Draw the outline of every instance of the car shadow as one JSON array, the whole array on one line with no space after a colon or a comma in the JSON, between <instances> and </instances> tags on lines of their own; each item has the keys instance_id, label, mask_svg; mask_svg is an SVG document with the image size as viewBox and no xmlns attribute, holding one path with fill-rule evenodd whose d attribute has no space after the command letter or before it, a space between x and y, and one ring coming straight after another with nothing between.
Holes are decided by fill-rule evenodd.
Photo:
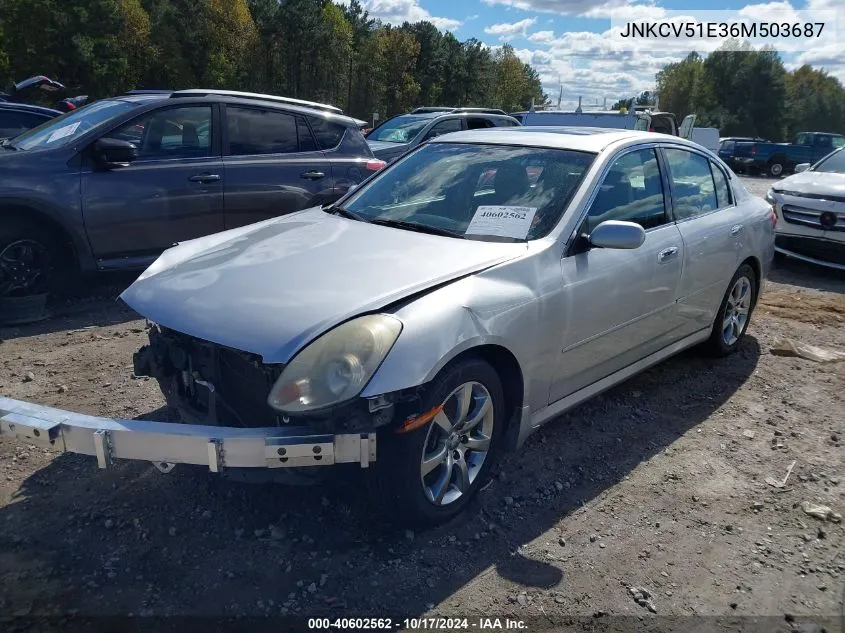
<instances>
[{"instance_id":1,"label":"car shadow","mask_svg":"<svg viewBox=\"0 0 845 633\"><path fill-rule=\"evenodd\" d=\"M778 283L799 286L804 288L828 292L845 293L845 272L834 269L812 264L791 257L778 257L768 276L769 280Z\"/></svg>"},{"instance_id":2,"label":"car shadow","mask_svg":"<svg viewBox=\"0 0 845 633\"><path fill-rule=\"evenodd\" d=\"M125 288L132 284L137 275L124 273L112 273L94 278L85 278L73 288L57 296L49 296L47 308L47 317L41 320L25 324L10 326L0 325L0 340L42 335L56 332L93 327L116 325L140 318L141 317L118 298Z\"/></svg>"},{"instance_id":3,"label":"car shadow","mask_svg":"<svg viewBox=\"0 0 845 633\"><path fill-rule=\"evenodd\" d=\"M365 502L366 472L356 467L327 469L328 479L318 486L292 487L236 483L193 467L178 467L166 476L148 464L124 462L107 471L100 471L92 458L66 454L51 460L21 442L0 443L6 459L43 460L45 465L20 483L12 501L0 510L0 611L31 616L76 613L77 617L128 614L231 616L328 615L421 615L434 605L453 606L452 594L469 584L483 591L484 578L494 573L523 587L548 589L566 584L562 568L553 558L541 559L521 547L552 531L565 518L624 479L636 467L667 448L719 409L755 372L761 352L759 341L748 335L737 353L725 359L702 358L693 350L665 362L561 416L534 434L519 452L504 455L491 482L461 516L445 526L414 532L394 527ZM142 417L166 419L167 412L160 409Z\"/></svg>"}]
</instances>

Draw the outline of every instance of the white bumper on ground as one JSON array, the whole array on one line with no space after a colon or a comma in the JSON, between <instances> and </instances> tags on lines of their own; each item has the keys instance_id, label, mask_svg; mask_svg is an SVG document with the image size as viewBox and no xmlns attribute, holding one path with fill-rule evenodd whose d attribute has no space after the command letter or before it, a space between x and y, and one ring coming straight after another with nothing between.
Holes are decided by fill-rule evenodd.
<instances>
[{"instance_id":1,"label":"white bumper on ground","mask_svg":"<svg viewBox=\"0 0 845 633\"><path fill-rule=\"evenodd\" d=\"M314 434L304 427L237 428L136 420L123 420L85 415L7 398L0 397L0 435L15 437L28 443L96 457L100 468L108 468L115 459L127 459L153 462L161 470L167 471L176 463L207 465L211 471L218 472L225 468L267 468L327 466L339 463L357 463L365 469L376 457L376 433L328 434Z\"/></svg>"}]
</instances>

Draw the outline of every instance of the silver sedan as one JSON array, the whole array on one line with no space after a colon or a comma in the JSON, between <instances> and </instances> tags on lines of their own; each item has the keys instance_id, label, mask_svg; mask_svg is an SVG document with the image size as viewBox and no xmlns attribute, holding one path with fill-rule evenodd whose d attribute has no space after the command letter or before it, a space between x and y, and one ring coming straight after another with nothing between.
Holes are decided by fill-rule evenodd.
<instances>
[{"instance_id":1,"label":"silver sedan","mask_svg":"<svg viewBox=\"0 0 845 633\"><path fill-rule=\"evenodd\" d=\"M533 431L573 406L690 346L701 345L715 355L728 355L740 346L774 253L774 214L770 204L749 194L732 172L712 153L680 138L640 132L581 128L522 128L447 134L415 150L330 207L312 209L176 245L161 256L121 297L151 322L150 343L135 356L135 373L156 376L171 405L180 411L180 421L150 422L96 418L0 398L0 429L31 441L59 443L67 450L95 455L101 468L120 458L147 459L167 473L175 463L207 464L212 471L313 467L352 462L370 468L371 481L393 516L408 523L431 524L458 514L483 484L500 449L517 449Z\"/></svg>"}]
</instances>

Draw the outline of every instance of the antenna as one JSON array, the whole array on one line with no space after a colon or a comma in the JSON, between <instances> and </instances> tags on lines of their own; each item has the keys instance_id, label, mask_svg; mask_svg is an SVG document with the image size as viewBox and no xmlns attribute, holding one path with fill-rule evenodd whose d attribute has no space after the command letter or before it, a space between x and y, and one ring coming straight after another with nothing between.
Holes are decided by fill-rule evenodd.
<instances>
[{"instance_id":1,"label":"antenna","mask_svg":"<svg viewBox=\"0 0 845 633\"><path fill-rule=\"evenodd\" d=\"M577 113L581 113L583 112L582 107L582 98L583 97L579 96L578 101L578 106L575 112Z\"/></svg>"}]
</instances>

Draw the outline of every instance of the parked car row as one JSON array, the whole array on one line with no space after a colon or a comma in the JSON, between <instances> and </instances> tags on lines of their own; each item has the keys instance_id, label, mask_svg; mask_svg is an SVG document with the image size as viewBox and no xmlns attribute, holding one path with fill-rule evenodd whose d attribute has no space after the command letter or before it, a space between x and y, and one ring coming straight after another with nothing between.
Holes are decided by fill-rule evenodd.
<instances>
[{"instance_id":1,"label":"parked car row","mask_svg":"<svg viewBox=\"0 0 845 633\"><path fill-rule=\"evenodd\" d=\"M845 136L838 134L822 132L803 132L796 135L793 143L773 143L763 139L735 137L722 139L719 149L719 156L734 169L740 172L765 174L774 177L780 177L795 170L796 165L804 163L814 163L835 149L845 145Z\"/></svg>"},{"instance_id":2,"label":"parked car row","mask_svg":"<svg viewBox=\"0 0 845 633\"><path fill-rule=\"evenodd\" d=\"M178 463L207 465L212 472L264 471L353 463L370 470L370 482L393 521L430 526L458 515L485 484L500 450L519 448L531 433L577 404L684 349L700 344L715 355L729 355L740 346L774 253L774 213L768 202L753 196L716 156L688 140L636 131L511 126L444 134L416 147L333 203L186 241L163 252L121 296L127 304L152 322L148 344L135 356L135 374L154 376L183 423L99 418L0 397L0 431L31 443L96 456L99 467L109 468L115 459L151 460L164 473ZM56 138L56 154L40 160L66 193L72 186L56 166L78 159L82 178L82 207L101 221L87 230L101 243L145 230L138 215L126 226L114 207L129 195L157 218L191 205L193 197L234 183L236 219L267 191L260 149L285 147L321 153L325 178L354 168L358 159L329 159L358 128L340 115L242 97L172 96L163 100L114 99L99 107L104 121L76 134L84 122L67 117L58 128L44 128L16 144ZM294 173L310 181L312 166L293 157ZM297 144L282 135L281 115L291 118ZM111 176L123 177L134 169L144 175L108 188ZM172 167L142 166L144 156L161 157ZM224 198L219 222L226 224L230 209ZM196 207L178 225L191 226ZM181 195L176 204L155 197Z\"/></svg>"},{"instance_id":3,"label":"parked car row","mask_svg":"<svg viewBox=\"0 0 845 633\"><path fill-rule=\"evenodd\" d=\"M137 91L91 104L0 143L0 297L36 294L61 285L69 273L124 269L142 270L173 244L335 200L386 164L373 156L359 129L359 122L341 114L339 109L321 104L256 94L221 91L184 90L180 91Z\"/></svg>"}]
</instances>

